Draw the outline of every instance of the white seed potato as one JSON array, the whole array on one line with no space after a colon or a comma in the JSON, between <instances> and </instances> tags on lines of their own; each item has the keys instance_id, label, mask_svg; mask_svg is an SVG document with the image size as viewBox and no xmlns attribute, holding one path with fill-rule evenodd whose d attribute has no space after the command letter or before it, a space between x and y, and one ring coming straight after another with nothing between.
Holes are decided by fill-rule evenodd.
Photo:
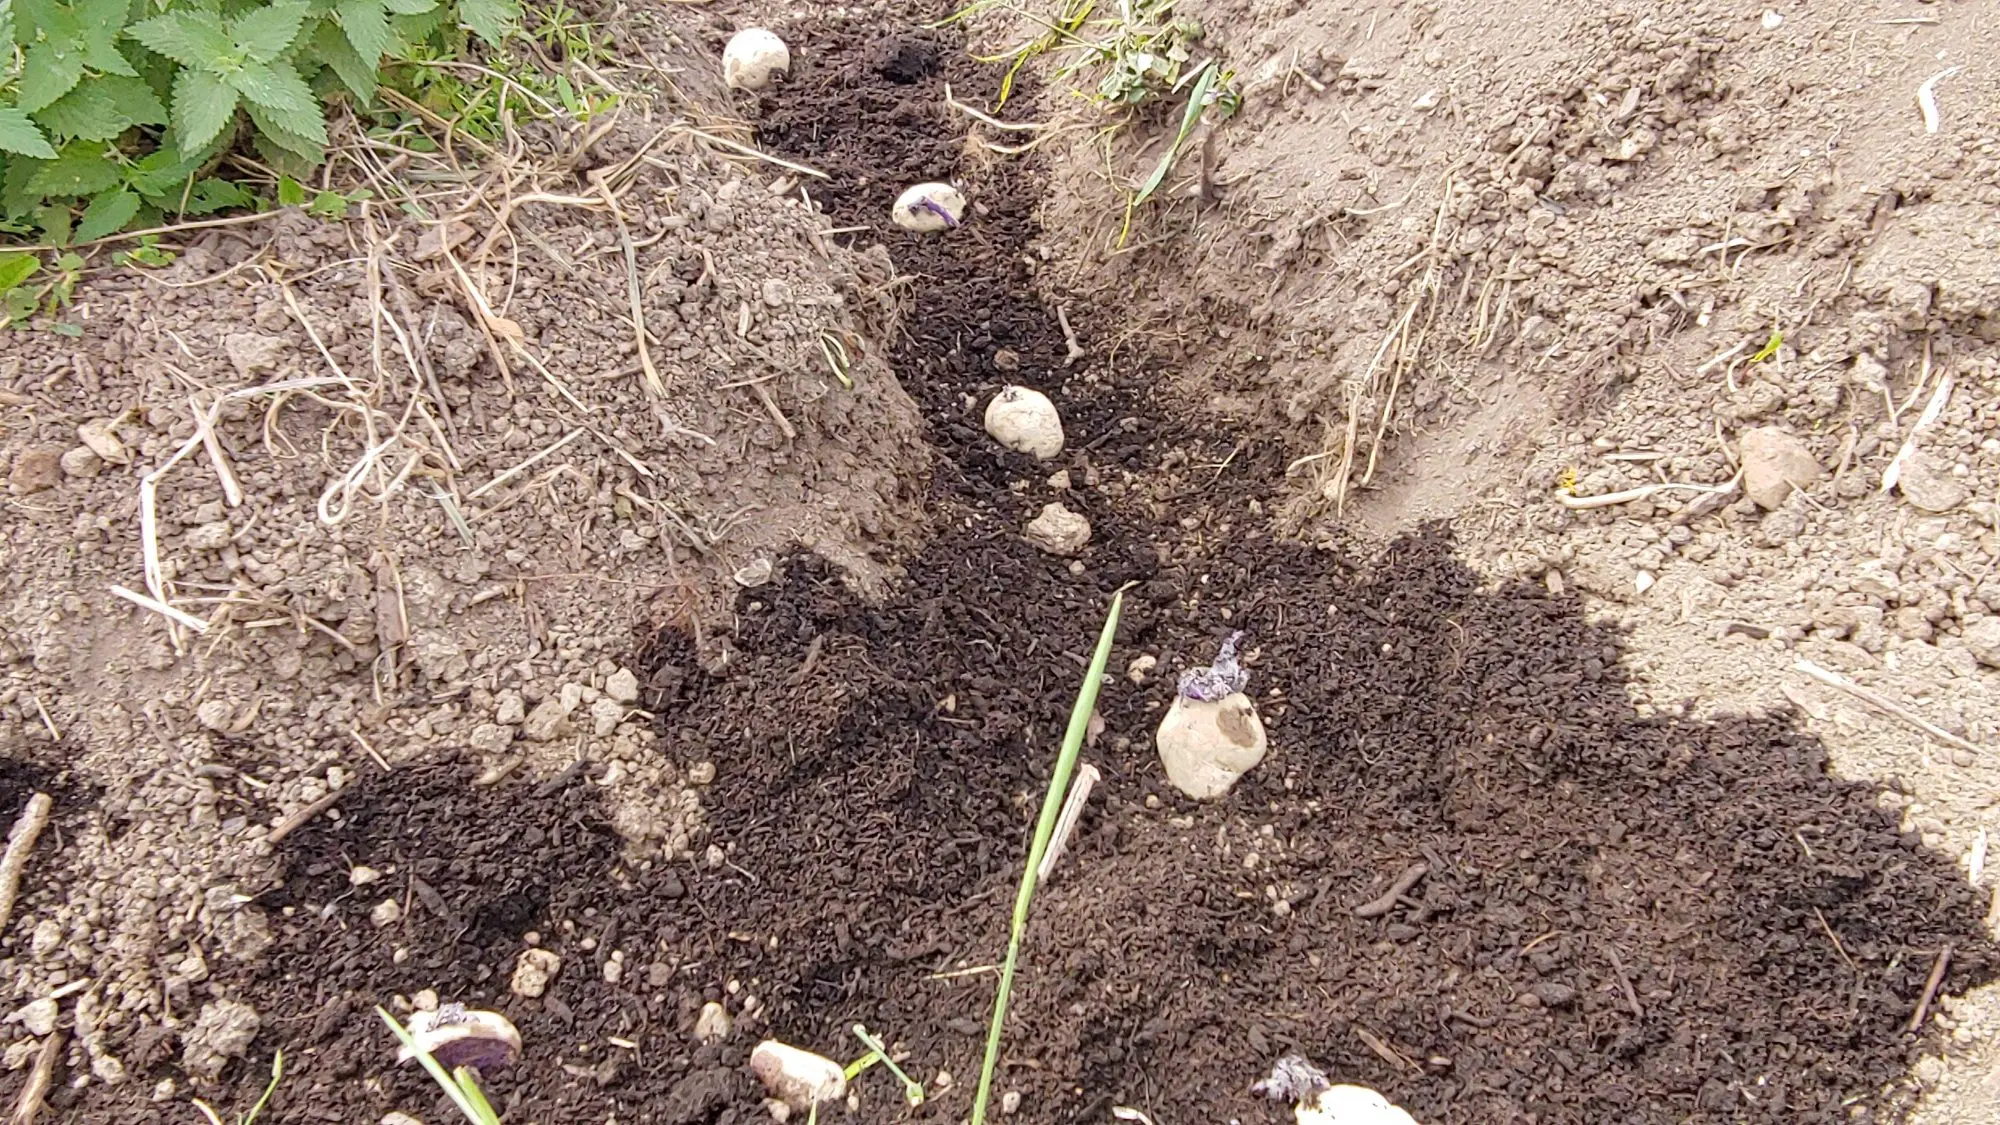
<instances>
[{"instance_id":1,"label":"white seed potato","mask_svg":"<svg viewBox=\"0 0 2000 1125\"><path fill-rule=\"evenodd\" d=\"M808 1110L815 1104L840 1100L847 1093L844 1069L840 1064L824 1057L774 1040L760 1042L751 1054L749 1066L771 1095L796 1110Z\"/></svg>"},{"instance_id":2,"label":"white seed potato","mask_svg":"<svg viewBox=\"0 0 2000 1125\"><path fill-rule=\"evenodd\" d=\"M420 1007L406 1025L415 1043L450 1068L460 1065L476 1065L489 1072L518 1060L523 1048L522 1038L514 1025L503 1015L492 1011L464 1009L456 1004L425 1010ZM398 1052L398 1063L406 1063L418 1053L406 1044Z\"/></svg>"},{"instance_id":3,"label":"white seed potato","mask_svg":"<svg viewBox=\"0 0 2000 1125\"><path fill-rule=\"evenodd\" d=\"M1047 461L1059 456L1064 446L1064 435L1059 412L1047 396L1033 389L1011 385L1003 388L989 403L984 414L984 427L991 436L1009 449Z\"/></svg>"},{"instance_id":4,"label":"white seed potato","mask_svg":"<svg viewBox=\"0 0 2000 1125\"><path fill-rule=\"evenodd\" d=\"M901 194L892 207L892 222L900 228L916 232L935 232L957 227L961 222L967 207L966 199L957 187L946 183L933 182L915 185Z\"/></svg>"},{"instance_id":5,"label":"white seed potato","mask_svg":"<svg viewBox=\"0 0 2000 1125\"><path fill-rule=\"evenodd\" d=\"M723 54L723 71L726 84L733 89L760 90L769 85L775 74L790 71L790 55L786 44L774 33L766 29L753 27L738 31L726 44Z\"/></svg>"},{"instance_id":6,"label":"white seed potato","mask_svg":"<svg viewBox=\"0 0 2000 1125\"><path fill-rule=\"evenodd\" d=\"M1197 800L1208 800L1224 796L1240 777L1263 760L1267 747L1266 733L1252 701L1240 692L1212 702L1177 696L1156 733L1156 747L1171 783L1186 795Z\"/></svg>"},{"instance_id":7,"label":"white seed potato","mask_svg":"<svg viewBox=\"0 0 2000 1125\"><path fill-rule=\"evenodd\" d=\"M1299 1125L1417 1125L1415 1119L1374 1090L1353 1085L1334 1085L1320 1092L1317 1098L1296 1107L1295 1118Z\"/></svg>"}]
</instances>

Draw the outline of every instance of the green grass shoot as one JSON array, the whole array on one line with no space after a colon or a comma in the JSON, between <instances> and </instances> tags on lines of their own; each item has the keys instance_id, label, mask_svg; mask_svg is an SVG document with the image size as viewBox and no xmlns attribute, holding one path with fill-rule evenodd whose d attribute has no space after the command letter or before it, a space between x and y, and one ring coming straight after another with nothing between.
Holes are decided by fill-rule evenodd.
<instances>
[{"instance_id":1,"label":"green grass shoot","mask_svg":"<svg viewBox=\"0 0 2000 1125\"><path fill-rule=\"evenodd\" d=\"M438 1086L443 1089L465 1118L474 1125L501 1125L500 1118L486 1098L470 1071L462 1066L449 1074L433 1055L415 1040L413 1035L386 1010L378 1006L377 1012L403 1045L410 1049Z\"/></svg>"},{"instance_id":2,"label":"green grass shoot","mask_svg":"<svg viewBox=\"0 0 2000 1125\"><path fill-rule=\"evenodd\" d=\"M1004 1022L1025 928L1037 882L1037 871L1048 847L1085 737L1106 669L1122 607L1123 588L1113 598L1091 662L1074 705L1039 816L1014 905L1007 948L993 1010L971 1119L972 1125L984 1125L1001 1046Z\"/></svg>"},{"instance_id":3,"label":"green grass shoot","mask_svg":"<svg viewBox=\"0 0 2000 1125\"><path fill-rule=\"evenodd\" d=\"M238 1118L237 1125L253 1125L267 1106L283 1076L283 1051L279 1050L274 1053L270 1080L258 1100L246 1114ZM193 1104L211 1125L223 1125L219 1116L204 1100L193 1098Z\"/></svg>"}]
</instances>

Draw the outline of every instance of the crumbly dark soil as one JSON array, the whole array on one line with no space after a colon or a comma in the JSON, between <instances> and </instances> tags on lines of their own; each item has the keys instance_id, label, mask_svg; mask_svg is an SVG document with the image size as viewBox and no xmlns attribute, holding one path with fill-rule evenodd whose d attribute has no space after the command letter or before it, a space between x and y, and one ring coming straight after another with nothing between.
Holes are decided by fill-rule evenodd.
<instances>
[{"instance_id":1,"label":"crumbly dark soil","mask_svg":"<svg viewBox=\"0 0 2000 1125\"><path fill-rule=\"evenodd\" d=\"M1278 1055L1300 1050L1339 1079L1378 1087L1426 1123L1823 1122L1894 1119L1906 1098L1897 1085L1925 1040L1904 1032L1939 948L1955 948L1942 991L1953 994L2000 975L1977 893L1878 806L1874 789L1828 777L1821 747L1780 720L1638 717L1619 665L1620 638L1537 584L1484 589L1435 527L1379 551L1273 540L1239 476L1189 461L1236 440L1167 432L1148 417L1141 376L1063 367L1063 340L1026 270L1033 172L1001 166L974 194L986 211L953 235L919 240L886 229L887 203L904 184L958 168L940 85L978 97L993 81L945 44L827 28L763 118L765 143L835 174L816 196L844 223L869 224L916 281L896 372L925 409L941 459L931 489L934 539L886 602L866 604L810 555L782 561L775 582L739 598L728 667L704 672L688 635L647 631L640 655L665 748L718 771L704 798L713 849L696 865L627 865L593 789L600 767L481 788L457 761L364 776L339 808L284 840L262 896L277 941L258 966L224 981L266 1015L252 1060L284 1046L288 1069L267 1120L368 1122L395 1108L437 1122L450 1114L413 1068L395 1069L369 1008L420 991L509 1013L528 1042L525 1060L490 1083L506 1121L753 1122L763 1114L743 1059L762 1035L852 1058L856 1021L892 1038L934 1097L908 1114L885 1076L862 1078L863 1119L961 1120L967 1114L1017 871L1059 736L1110 590L1134 582L1112 668L1149 653L1160 667L1143 685L1115 676L1099 700L1106 732L1084 755L1105 774L1068 856L1036 902L997 1089L1020 1092L1023 1121L1103 1121L1110 1105L1136 1105L1164 1123L1287 1120L1247 1091ZM1224 802L1196 806L1166 789L1149 742L1176 675L1242 629L1273 752ZM998 454L978 431L978 405L1002 379L1041 385L1063 406L1073 444L1058 466ZM1060 466L1097 533L1078 574L1018 536ZM507 979L529 936L564 959L548 996L515 998ZM706 1000L725 1000L737 1031L721 1046L693 1047L693 1017ZM1432 870L1385 918L1352 913L1420 859ZM132 1055L134 1100L172 1067ZM248 1105L263 1075L238 1063L228 1104ZM78 1120L130 1120L137 1109L98 1098ZM390 895L411 907L402 922L378 928L369 911ZM353 864L387 873L370 888L349 886Z\"/></svg>"}]
</instances>

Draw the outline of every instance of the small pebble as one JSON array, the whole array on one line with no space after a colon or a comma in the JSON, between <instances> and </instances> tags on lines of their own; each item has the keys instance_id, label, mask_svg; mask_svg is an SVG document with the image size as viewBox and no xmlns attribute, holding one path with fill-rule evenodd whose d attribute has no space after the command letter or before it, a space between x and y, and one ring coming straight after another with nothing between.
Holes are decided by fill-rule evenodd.
<instances>
[{"instance_id":1,"label":"small pebble","mask_svg":"<svg viewBox=\"0 0 2000 1125\"><path fill-rule=\"evenodd\" d=\"M524 998L534 998L542 996L550 983L560 970L562 962L561 958L550 950L531 948L520 953L510 981L510 988L513 993Z\"/></svg>"}]
</instances>

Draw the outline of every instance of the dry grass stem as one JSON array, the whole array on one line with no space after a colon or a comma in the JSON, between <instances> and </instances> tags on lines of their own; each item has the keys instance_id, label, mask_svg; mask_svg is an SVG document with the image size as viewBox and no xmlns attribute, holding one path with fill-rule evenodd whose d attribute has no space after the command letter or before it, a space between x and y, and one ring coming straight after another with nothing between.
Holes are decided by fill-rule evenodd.
<instances>
[{"instance_id":1,"label":"dry grass stem","mask_svg":"<svg viewBox=\"0 0 2000 1125\"><path fill-rule=\"evenodd\" d=\"M241 506L244 501L243 492L215 433L215 426L222 400L218 397L205 412L194 399L190 397L188 404L200 439L222 486L227 504L232 508Z\"/></svg>"},{"instance_id":2,"label":"dry grass stem","mask_svg":"<svg viewBox=\"0 0 2000 1125\"><path fill-rule=\"evenodd\" d=\"M1796 670L1803 672L1829 686L1846 693L1908 724L1944 744L1976 754L1981 752L1980 747L1929 722L1882 694L1858 684L1809 660L1799 659L1795 665Z\"/></svg>"},{"instance_id":3,"label":"dry grass stem","mask_svg":"<svg viewBox=\"0 0 2000 1125\"><path fill-rule=\"evenodd\" d=\"M647 388L653 395L664 397L667 388L651 357L640 285L636 251L627 226L622 216L617 216L617 226L626 274L628 301L630 306L638 358Z\"/></svg>"},{"instance_id":4,"label":"dry grass stem","mask_svg":"<svg viewBox=\"0 0 2000 1125\"><path fill-rule=\"evenodd\" d=\"M572 431L551 445L535 453L522 462L504 471L487 483L476 489L467 496L467 500L475 500L496 488L510 481L588 432L588 428L579 428Z\"/></svg>"},{"instance_id":5,"label":"dry grass stem","mask_svg":"<svg viewBox=\"0 0 2000 1125\"><path fill-rule=\"evenodd\" d=\"M1082 764L1078 768L1061 810L1047 850L1037 872L1037 880L1046 880L1062 856L1086 805L1092 790L1101 777L1100 772L1091 764Z\"/></svg>"},{"instance_id":6,"label":"dry grass stem","mask_svg":"<svg viewBox=\"0 0 2000 1125\"><path fill-rule=\"evenodd\" d=\"M138 606L166 617L171 622L198 634L207 632L208 623L156 598L137 592L118 584L113 584L108 588L111 593Z\"/></svg>"},{"instance_id":7,"label":"dry grass stem","mask_svg":"<svg viewBox=\"0 0 2000 1125\"><path fill-rule=\"evenodd\" d=\"M44 1103L45 1098L52 1084L54 1069L67 1035L58 1029L51 1032L43 1041L27 1080L22 1087L11 1118L11 1125L33 1125Z\"/></svg>"},{"instance_id":8,"label":"dry grass stem","mask_svg":"<svg viewBox=\"0 0 2000 1125\"><path fill-rule=\"evenodd\" d=\"M1612 506L1644 499L1665 491L1679 490L1722 495L1732 493L1739 487L1742 476L1740 472L1721 485L1709 485L1675 482L1654 483L1616 492L1582 497L1559 493L1557 499L1563 507L1573 510L1585 510Z\"/></svg>"},{"instance_id":9,"label":"dry grass stem","mask_svg":"<svg viewBox=\"0 0 2000 1125\"><path fill-rule=\"evenodd\" d=\"M266 838L265 843L271 846L275 846L301 827L336 804L345 794L343 790L335 790L326 794L283 819Z\"/></svg>"},{"instance_id":10,"label":"dry grass stem","mask_svg":"<svg viewBox=\"0 0 2000 1125\"><path fill-rule=\"evenodd\" d=\"M54 801L47 794L37 792L31 796L10 830L4 857L0 857L0 932L4 932L11 918L17 899L21 881L28 858L40 834L47 825Z\"/></svg>"},{"instance_id":11,"label":"dry grass stem","mask_svg":"<svg viewBox=\"0 0 2000 1125\"><path fill-rule=\"evenodd\" d=\"M694 138L726 149L744 156L759 160L793 172L822 179L831 179L827 173L805 165L781 159L748 146L690 127L685 127L687 134Z\"/></svg>"},{"instance_id":12,"label":"dry grass stem","mask_svg":"<svg viewBox=\"0 0 2000 1125\"><path fill-rule=\"evenodd\" d=\"M954 96L949 81L944 86L944 101L946 106L994 129L1006 132L1038 132L1052 128L1052 124L1029 122L1007 122L999 120L975 108L957 100Z\"/></svg>"}]
</instances>

